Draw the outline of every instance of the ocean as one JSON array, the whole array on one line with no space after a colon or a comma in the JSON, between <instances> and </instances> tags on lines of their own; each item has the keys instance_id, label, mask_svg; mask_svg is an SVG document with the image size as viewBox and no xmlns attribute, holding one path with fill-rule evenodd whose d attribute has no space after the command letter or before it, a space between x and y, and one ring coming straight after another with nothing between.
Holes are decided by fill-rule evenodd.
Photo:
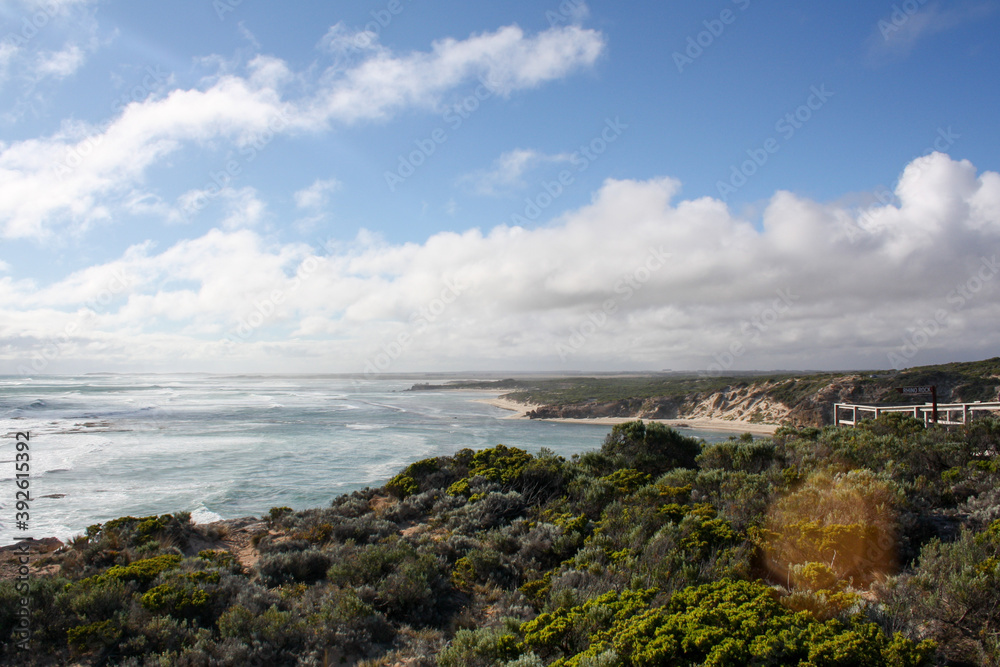
<instances>
[{"instance_id":1,"label":"ocean","mask_svg":"<svg viewBox=\"0 0 1000 667\"><path fill-rule=\"evenodd\" d=\"M481 449L501 443L534 452L544 447L564 456L599 448L610 427L510 419L508 411L476 401L494 395L467 391L404 391L417 382L440 382L440 378L356 379L325 376L261 376L100 374L27 378L0 375L0 546L27 536L70 538L93 524L126 515L139 516L188 511L197 523L266 513L273 506L288 506L297 509L326 506L337 495L382 484L408 464L424 458L452 454L463 448ZM17 530L16 434L30 433L28 531ZM727 439L732 434L680 429L710 442Z\"/></svg>"}]
</instances>

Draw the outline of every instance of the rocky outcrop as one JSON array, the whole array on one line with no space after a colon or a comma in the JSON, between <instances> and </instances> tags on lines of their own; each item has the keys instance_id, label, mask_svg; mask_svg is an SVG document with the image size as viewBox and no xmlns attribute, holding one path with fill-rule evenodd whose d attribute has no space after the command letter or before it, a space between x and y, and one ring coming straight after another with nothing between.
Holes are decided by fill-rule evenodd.
<instances>
[{"instance_id":1,"label":"rocky outcrop","mask_svg":"<svg viewBox=\"0 0 1000 667\"><path fill-rule=\"evenodd\" d=\"M683 397L657 397L645 399L628 399L611 402L593 402L578 404L541 406L527 413L527 417L537 419L564 418L602 418L681 419L711 418L745 422L778 424L789 420L792 410L781 402L768 395L771 386L768 382L735 387L729 387L724 390L710 393L698 393Z\"/></svg>"},{"instance_id":2,"label":"rocky outcrop","mask_svg":"<svg viewBox=\"0 0 1000 667\"><path fill-rule=\"evenodd\" d=\"M906 403L893 388L900 383L889 376L874 376L856 373L819 380L814 377L773 379L735 384L718 391L694 393L680 397L660 397L614 401L540 406L527 413L528 418L600 418L685 419L709 418L756 423L822 427L833 422L833 407L835 403L892 404ZM979 400L996 394L995 378L984 378L985 385L981 382L971 383L966 379L944 376L932 379L938 388L939 402L963 402Z\"/></svg>"}]
</instances>

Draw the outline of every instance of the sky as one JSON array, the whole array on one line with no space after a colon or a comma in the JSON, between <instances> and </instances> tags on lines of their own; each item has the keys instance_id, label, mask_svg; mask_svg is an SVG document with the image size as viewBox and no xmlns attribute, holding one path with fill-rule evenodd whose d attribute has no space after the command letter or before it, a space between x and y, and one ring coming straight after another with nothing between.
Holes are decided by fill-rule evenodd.
<instances>
[{"instance_id":1,"label":"sky","mask_svg":"<svg viewBox=\"0 0 1000 667\"><path fill-rule=\"evenodd\" d=\"M766 3L761 0L690 2L373 0L345 3L198 0L148 4L115 0L0 0L0 374L111 372L336 373L684 370L718 375L732 370L885 369L993 357L1000 351L997 250L1000 246L999 1Z\"/></svg>"}]
</instances>

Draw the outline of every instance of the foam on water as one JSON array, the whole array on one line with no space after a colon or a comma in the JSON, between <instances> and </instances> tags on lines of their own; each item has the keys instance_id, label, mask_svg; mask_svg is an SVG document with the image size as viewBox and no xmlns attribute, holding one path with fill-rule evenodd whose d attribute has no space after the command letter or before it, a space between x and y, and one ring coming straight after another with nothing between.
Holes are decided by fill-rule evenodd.
<instances>
[{"instance_id":1,"label":"foam on water","mask_svg":"<svg viewBox=\"0 0 1000 667\"><path fill-rule=\"evenodd\" d=\"M51 535L64 539L83 532L88 525L118 517L188 511L198 522L266 513L270 507L283 504L298 509L327 505L337 495L384 482L414 460L502 444L535 451L544 446L563 456L599 447L609 428L582 424L562 424L503 419L509 412L473 400L484 398L482 393L402 391L420 380L355 382L349 379L185 375L169 376L106 375L69 377L0 378L0 481L14 479L14 433L31 432L31 531L36 538ZM0 544L9 544L16 536L9 523L13 516L0 516Z\"/></svg>"},{"instance_id":2,"label":"foam on water","mask_svg":"<svg viewBox=\"0 0 1000 667\"><path fill-rule=\"evenodd\" d=\"M210 510L203 505L191 512L191 519L194 524L204 524L222 520L222 516Z\"/></svg>"}]
</instances>

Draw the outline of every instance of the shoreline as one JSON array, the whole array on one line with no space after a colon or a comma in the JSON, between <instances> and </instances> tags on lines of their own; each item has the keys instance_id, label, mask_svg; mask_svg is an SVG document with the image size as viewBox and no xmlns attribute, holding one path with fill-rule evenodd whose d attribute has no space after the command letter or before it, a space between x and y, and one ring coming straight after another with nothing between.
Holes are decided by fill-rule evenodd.
<instances>
[{"instance_id":1,"label":"shoreline","mask_svg":"<svg viewBox=\"0 0 1000 667\"><path fill-rule=\"evenodd\" d=\"M780 425L745 422L713 418L695 417L696 418L666 419L641 419L645 422L653 422L673 427L700 430L719 431L768 436L773 435ZM473 402L486 404L514 412L503 419L528 419L527 412L539 406L525 404L500 397L488 399L473 399ZM539 419L535 421L575 424L587 424L609 426L639 420L637 417L626 418L618 417L599 417L597 418L555 418Z\"/></svg>"}]
</instances>

